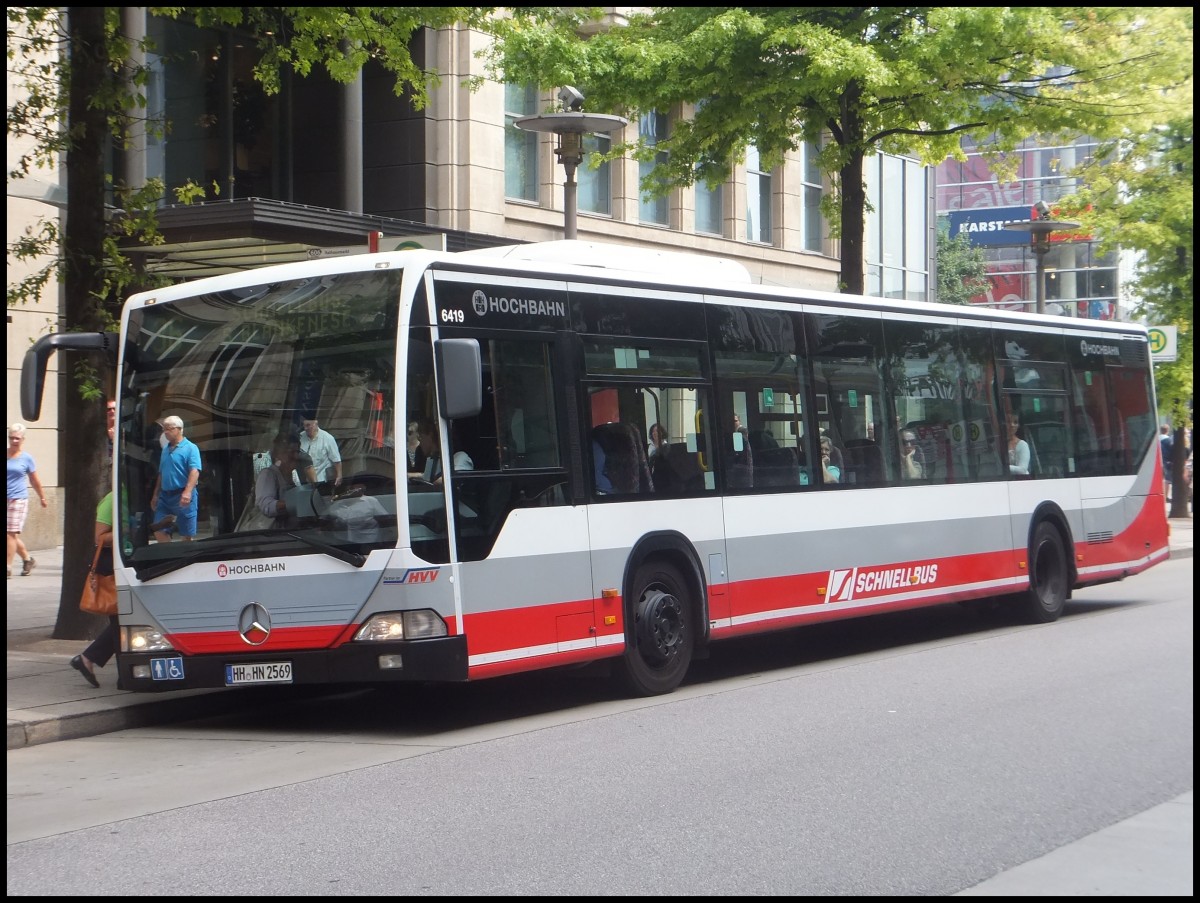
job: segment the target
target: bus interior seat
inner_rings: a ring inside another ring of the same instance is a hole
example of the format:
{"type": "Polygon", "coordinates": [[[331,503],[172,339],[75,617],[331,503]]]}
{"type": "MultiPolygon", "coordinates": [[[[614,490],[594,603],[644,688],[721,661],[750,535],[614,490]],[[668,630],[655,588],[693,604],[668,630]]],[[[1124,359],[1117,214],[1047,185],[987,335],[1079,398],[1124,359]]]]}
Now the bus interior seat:
{"type": "Polygon", "coordinates": [[[756,452],[777,448],[779,447],[778,443],[774,436],[769,430],[763,429],[749,431],[749,439],[750,447],[756,452]]]}
{"type": "Polygon", "coordinates": [[[844,482],[861,485],[880,484],[886,480],[886,474],[882,450],[874,440],[867,438],[846,439],[844,453],[844,460],[846,464],[844,482]]]}
{"type": "Polygon", "coordinates": [[[799,486],[799,463],[793,449],[788,447],[775,447],[758,450],[754,465],[754,482],[756,486],[799,486]]]}
{"type": "Polygon", "coordinates": [[[1029,468],[1028,472],[1030,476],[1034,476],[1043,475],[1043,472],[1037,447],[1037,443],[1033,437],[1033,430],[1029,429],[1024,429],[1025,440],[1029,448],[1030,455],[1029,468]]]}
{"type": "Polygon", "coordinates": [[[605,454],[605,472],[616,493],[631,493],[654,492],[654,487],[644,449],[636,426],[623,422],[612,422],[593,427],[593,437],[605,454]]]}
{"type": "Polygon", "coordinates": [[[693,494],[704,489],[703,473],[700,467],[697,453],[688,450],[687,442],[663,443],[652,459],[652,474],[656,491],[665,494],[693,494]]]}
{"type": "Polygon", "coordinates": [[[726,467],[726,475],[727,485],[731,488],[752,488],[754,484],[754,448],[746,428],[741,428],[733,434],[734,438],[730,446],[730,454],[726,467]],[[738,432],[741,434],[741,448],[736,445],[738,432]]]}

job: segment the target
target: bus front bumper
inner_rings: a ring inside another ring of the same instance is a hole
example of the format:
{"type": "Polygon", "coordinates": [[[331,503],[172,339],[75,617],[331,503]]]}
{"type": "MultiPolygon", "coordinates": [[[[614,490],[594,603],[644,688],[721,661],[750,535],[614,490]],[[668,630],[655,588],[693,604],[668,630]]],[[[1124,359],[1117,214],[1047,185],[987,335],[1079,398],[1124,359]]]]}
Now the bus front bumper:
{"type": "Polygon", "coordinates": [[[467,679],[467,649],[464,635],[415,641],[350,643],[333,649],[252,653],[188,655],[173,651],[150,653],[117,653],[119,688],[135,692],[156,692],[203,688],[299,684],[304,685],[427,681],[432,682],[461,682],[467,679]]]}

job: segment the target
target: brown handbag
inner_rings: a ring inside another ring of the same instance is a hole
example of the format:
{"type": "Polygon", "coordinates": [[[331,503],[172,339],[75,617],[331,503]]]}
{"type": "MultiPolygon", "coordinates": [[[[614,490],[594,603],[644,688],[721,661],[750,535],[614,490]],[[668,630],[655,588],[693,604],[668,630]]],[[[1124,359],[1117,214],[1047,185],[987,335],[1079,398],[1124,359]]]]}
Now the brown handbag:
{"type": "Polygon", "coordinates": [[[117,611],[116,587],[114,575],[98,575],[96,571],[102,546],[97,544],[94,558],[86,578],[80,601],[80,611],[102,615],[115,615],[117,611]]]}

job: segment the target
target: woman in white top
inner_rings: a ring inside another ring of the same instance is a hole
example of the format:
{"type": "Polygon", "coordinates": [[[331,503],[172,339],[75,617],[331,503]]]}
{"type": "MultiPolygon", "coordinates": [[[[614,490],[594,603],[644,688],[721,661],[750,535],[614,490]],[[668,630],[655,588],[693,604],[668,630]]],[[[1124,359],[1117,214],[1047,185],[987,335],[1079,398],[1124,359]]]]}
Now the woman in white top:
{"type": "Polygon", "coordinates": [[[1015,413],[1009,417],[1009,430],[1008,459],[1010,474],[1028,475],[1030,471],[1030,462],[1031,458],[1030,447],[1026,441],[1018,437],[1018,431],[1020,427],[1019,417],[1015,413]]]}

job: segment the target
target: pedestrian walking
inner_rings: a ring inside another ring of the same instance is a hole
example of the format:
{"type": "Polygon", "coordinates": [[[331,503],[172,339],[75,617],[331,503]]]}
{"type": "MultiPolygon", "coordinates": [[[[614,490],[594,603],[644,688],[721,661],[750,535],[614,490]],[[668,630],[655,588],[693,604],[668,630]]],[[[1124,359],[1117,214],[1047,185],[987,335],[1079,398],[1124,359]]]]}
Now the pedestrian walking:
{"type": "MultiPolygon", "coordinates": [[[[68,664],[77,671],[94,687],[100,687],[95,672],[95,666],[103,668],[116,652],[119,627],[117,616],[111,615],[104,629],[82,653],[73,657],[68,664]]],[[[113,495],[110,490],[98,503],[94,531],[95,544],[99,547],[99,554],[96,560],[96,574],[110,576],[114,571],[112,551],[113,529],[113,495]]]]}
{"type": "Polygon", "coordinates": [[[36,472],[36,464],[32,456],[23,450],[27,427],[22,423],[17,422],[8,427],[7,498],[7,577],[11,579],[14,554],[20,554],[23,564],[20,576],[28,576],[36,565],[36,561],[29,553],[21,536],[28,513],[30,485],[35,490],[42,508],[48,507],[44,489],[36,472]]]}
{"type": "Polygon", "coordinates": [[[159,471],[151,498],[151,505],[154,510],[154,522],[150,525],[158,542],[171,542],[172,530],[176,531],[184,541],[190,541],[197,535],[198,501],[196,489],[201,471],[201,458],[199,448],[183,435],[184,426],[181,418],[172,414],[162,420],[166,441],[161,450],[159,471]]]}
{"type": "Polygon", "coordinates": [[[106,464],[111,465],[113,457],[115,444],[116,424],[116,401],[111,399],[106,402],[106,416],[107,420],[106,427],[106,464]]]}
{"type": "Polygon", "coordinates": [[[1170,425],[1162,424],[1160,428],[1160,448],[1164,483],[1163,488],[1164,498],[1168,503],[1171,499],[1171,488],[1173,480],[1173,451],[1174,443],[1170,425]]]}

